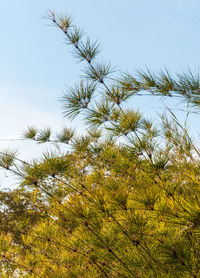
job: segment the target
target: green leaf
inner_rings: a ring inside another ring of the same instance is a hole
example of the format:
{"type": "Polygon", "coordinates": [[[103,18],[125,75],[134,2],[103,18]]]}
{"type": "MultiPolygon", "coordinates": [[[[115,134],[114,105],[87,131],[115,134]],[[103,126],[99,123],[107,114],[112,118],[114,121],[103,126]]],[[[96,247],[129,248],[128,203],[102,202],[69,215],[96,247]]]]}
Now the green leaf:
{"type": "Polygon", "coordinates": [[[50,128],[46,128],[44,129],[39,131],[36,138],[36,141],[38,141],[38,143],[42,143],[49,142],[50,140],[51,133],[51,129],[50,128]]]}
{"type": "Polygon", "coordinates": [[[37,128],[33,127],[28,127],[27,130],[24,131],[23,137],[27,139],[30,139],[35,140],[38,130],[37,128]]]}
{"type": "Polygon", "coordinates": [[[70,87],[67,89],[67,93],[63,95],[62,101],[64,105],[64,115],[70,117],[70,118],[74,118],[82,111],[87,108],[91,100],[96,88],[96,85],[87,83],[86,86],[81,80],[80,84],[75,85],[74,88],[70,87]]]}

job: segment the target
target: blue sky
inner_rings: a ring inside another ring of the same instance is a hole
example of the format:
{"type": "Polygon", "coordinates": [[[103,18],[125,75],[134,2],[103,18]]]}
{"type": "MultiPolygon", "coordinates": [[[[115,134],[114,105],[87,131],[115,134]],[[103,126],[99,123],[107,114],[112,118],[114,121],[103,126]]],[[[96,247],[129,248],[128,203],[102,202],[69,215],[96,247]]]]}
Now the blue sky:
{"type": "MultiPolygon", "coordinates": [[[[39,127],[50,126],[57,129],[65,124],[71,124],[63,119],[61,103],[59,102],[66,85],[72,85],[80,79],[82,65],[77,63],[70,55],[69,48],[65,45],[63,36],[57,29],[48,25],[48,21],[42,17],[48,9],[73,15],[75,22],[85,30],[92,39],[99,39],[103,48],[103,57],[111,61],[118,69],[131,71],[138,67],[144,69],[146,65],[155,70],[166,68],[173,72],[185,70],[189,66],[194,70],[199,67],[200,51],[200,0],[126,0],[122,1],[116,0],[103,0],[99,1],[89,0],[80,1],[74,0],[36,0],[32,1],[22,0],[15,1],[14,0],[1,1],[0,32],[0,63],[0,117],[1,121],[0,138],[19,138],[23,130],[29,125],[34,125],[39,127]]],[[[160,112],[159,107],[161,103],[153,99],[140,98],[134,100],[132,105],[140,108],[146,115],[154,117],[155,112],[160,112]],[[153,110],[150,106],[158,108],[153,110]]],[[[22,155],[37,153],[36,148],[30,143],[16,143],[15,146],[21,149],[22,155]]],[[[197,130],[198,119],[193,117],[193,130],[197,130]]],[[[7,142],[1,142],[1,149],[14,144],[7,142]]],[[[176,103],[167,103],[172,106],[176,103]]]]}

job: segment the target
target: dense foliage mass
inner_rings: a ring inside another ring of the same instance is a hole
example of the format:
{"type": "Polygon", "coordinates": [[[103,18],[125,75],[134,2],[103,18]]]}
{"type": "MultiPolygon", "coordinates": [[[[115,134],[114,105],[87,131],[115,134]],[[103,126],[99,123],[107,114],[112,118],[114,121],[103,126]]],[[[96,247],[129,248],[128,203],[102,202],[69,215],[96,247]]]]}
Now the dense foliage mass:
{"type": "Polygon", "coordinates": [[[198,75],[189,74],[178,74],[174,79],[167,71],[156,74],[140,71],[135,74],[124,73],[120,78],[114,78],[110,64],[96,61],[100,51],[97,41],[93,43],[88,39],[84,40],[82,32],[72,22],[70,17],[57,16],[51,11],[49,17],[52,23],[63,31],[68,44],[72,45],[75,57],[87,64],[84,70],[84,79],[78,84],[69,88],[63,98],[63,102],[66,116],[74,118],[82,113],[88,128],[86,134],[77,136],[73,129],[65,128],[58,134],[54,135],[50,129],[38,130],[30,126],[24,134],[25,138],[41,143],[50,142],[65,145],[67,151],[56,153],[44,153],[40,161],[24,162],[13,151],[1,152],[0,166],[20,177],[22,181],[19,188],[6,192],[0,192],[0,277],[9,277],[141,277],[200,277],[200,184],[199,165],[200,153],[198,147],[189,136],[186,126],[182,126],[172,112],[162,115],[160,125],[156,127],[149,119],[145,119],[140,113],[132,108],[127,108],[126,101],[130,101],[133,96],[144,91],[149,94],[183,98],[188,104],[199,108],[200,83],[198,75]]]}

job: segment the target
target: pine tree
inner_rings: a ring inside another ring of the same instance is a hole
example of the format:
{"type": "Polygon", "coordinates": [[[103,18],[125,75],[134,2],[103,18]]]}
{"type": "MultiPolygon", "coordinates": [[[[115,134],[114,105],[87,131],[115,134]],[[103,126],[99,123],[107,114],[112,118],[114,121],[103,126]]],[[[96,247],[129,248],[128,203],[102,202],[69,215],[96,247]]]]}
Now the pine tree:
{"type": "Polygon", "coordinates": [[[77,136],[74,130],[65,127],[59,134],[54,134],[49,128],[41,130],[30,127],[24,132],[24,138],[40,143],[51,142],[65,145],[67,150],[60,153],[45,152],[39,161],[22,161],[14,151],[1,152],[0,166],[21,178],[21,183],[18,189],[0,193],[0,233],[1,277],[7,277],[149,277],[200,277],[200,207],[199,148],[192,140],[188,132],[187,125],[181,125],[173,112],[162,114],[160,126],[156,126],[152,121],[145,119],[139,111],[127,107],[126,102],[131,100],[133,96],[145,92],[153,95],[182,98],[193,109],[199,109],[200,78],[198,74],[178,74],[174,77],[167,71],[156,74],[149,71],[138,71],[134,74],[126,73],[118,77],[109,62],[99,62],[100,45],[83,36],[83,32],[76,27],[69,16],[57,16],[53,11],[47,15],[52,24],[62,31],[76,58],[81,62],[85,62],[84,76],[80,83],[68,89],[63,98],[65,116],[71,119],[81,115],[84,117],[87,133],[77,136]]]}

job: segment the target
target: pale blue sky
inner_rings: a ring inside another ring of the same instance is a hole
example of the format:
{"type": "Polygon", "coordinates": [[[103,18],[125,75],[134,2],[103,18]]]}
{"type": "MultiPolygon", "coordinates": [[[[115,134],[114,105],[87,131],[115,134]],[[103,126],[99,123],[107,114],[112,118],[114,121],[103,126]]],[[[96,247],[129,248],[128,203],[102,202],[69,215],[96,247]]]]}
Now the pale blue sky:
{"type": "MultiPolygon", "coordinates": [[[[66,85],[71,85],[80,78],[82,65],[77,63],[71,56],[68,48],[64,43],[63,35],[55,28],[48,26],[48,22],[42,17],[48,9],[73,15],[75,22],[85,30],[92,39],[99,39],[103,48],[103,57],[110,60],[118,69],[131,71],[136,68],[145,68],[145,64],[155,70],[166,67],[173,72],[187,69],[188,64],[193,69],[197,69],[199,65],[200,53],[200,0],[126,0],[122,1],[116,0],[103,0],[99,1],[89,0],[31,0],[1,1],[0,32],[0,117],[1,121],[0,138],[19,138],[23,130],[29,125],[60,127],[67,121],[62,118],[61,104],[59,100],[66,85]]],[[[147,115],[154,116],[151,106],[159,107],[160,103],[151,100],[150,104],[144,99],[133,100],[133,106],[140,107],[147,115]]],[[[16,145],[30,153],[34,147],[29,145],[16,145]]],[[[197,129],[197,119],[193,117],[194,129],[197,129]]],[[[3,148],[12,143],[2,143],[3,148]]],[[[158,108],[155,112],[161,112],[158,108]]]]}

